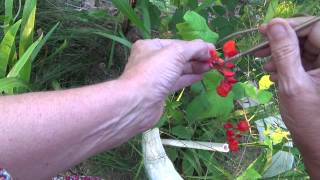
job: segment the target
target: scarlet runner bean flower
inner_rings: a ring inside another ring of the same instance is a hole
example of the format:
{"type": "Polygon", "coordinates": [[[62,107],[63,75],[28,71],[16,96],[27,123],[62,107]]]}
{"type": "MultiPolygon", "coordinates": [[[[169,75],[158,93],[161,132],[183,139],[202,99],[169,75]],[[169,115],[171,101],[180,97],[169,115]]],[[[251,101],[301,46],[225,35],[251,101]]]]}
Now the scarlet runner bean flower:
{"type": "Polygon", "coordinates": [[[234,137],[235,136],[235,132],[231,130],[227,130],[226,133],[227,137],[234,137]]]}
{"type": "Polygon", "coordinates": [[[229,144],[229,148],[231,152],[237,152],[239,149],[239,142],[238,141],[234,139],[235,140],[230,141],[229,144]]]}
{"type": "Polygon", "coordinates": [[[236,42],[232,40],[228,41],[224,44],[223,49],[224,55],[226,58],[230,58],[235,56],[239,53],[236,47],[236,42]]]}
{"type": "Polygon", "coordinates": [[[225,129],[232,129],[233,127],[232,123],[228,122],[229,123],[225,123],[224,126],[225,129]]]}
{"type": "Polygon", "coordinates": [[[239,140],[241,139],[242,135],[241,133],[247,132],[248,131],[250,127],[249,123],[245,120],[241,120],[235,125],[231,124],[233,123],[228,122],[223,125],[224,129],[226,129],[226,139],[228,143],[230,151],[233,152],[237,152],[239,149],[239,140]]]}
{"type": "MultiPolygon", "coordinates": [[[[219,57],[217,52],[213,49],[209,51],[211,57],[208,63],[210,67],[217,70],[224,76],[224,80],[222,80],[217,88],[216,87],[217,94],[223,97],[226,97],[232,89],[233,85],[238,82],[234,77],[236,73],[231,70],[235,68],[235,64],[229,62],[227,63],[221,58],[219,57]]],[[[229,58],[234,56],[239,53],[238,52],[237,48],[236,50],[236,45],[235,41],[227,41],[223,49],[225,57],[229,58]]]]}
{"type": "Polygon", "coordinates": [[[249,131],[250,127],[249,123],[247,122],[249,121],[244,120],[240,120],[242,121],[239,121],[237,125],[237,129],[241,132],[245,132],[249,131]]]}

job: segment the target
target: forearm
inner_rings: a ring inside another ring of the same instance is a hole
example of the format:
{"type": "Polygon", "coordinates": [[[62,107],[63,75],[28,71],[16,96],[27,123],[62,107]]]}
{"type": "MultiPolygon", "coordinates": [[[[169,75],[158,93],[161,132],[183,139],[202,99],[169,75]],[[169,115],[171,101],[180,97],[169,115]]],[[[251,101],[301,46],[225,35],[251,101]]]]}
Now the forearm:
{"type": "Polygon", "coordinates": [[[31,93],[18,96],[8,96],[0,98],[0,112],[1,116],[0,127],[1,131],[0,138],[0,164],[9,170],[16,179],[45,179],[56,173],[74,165],[99,152],[116,146],[126,141],[144,129],[143,124],[136,123],[137,119],[151,118],[158,115],[147,114],[142,100],[143,96],[138,96],[133,86],[118,80],[93,86],[71,90],[60,91],[56,92],[31,93]]]}

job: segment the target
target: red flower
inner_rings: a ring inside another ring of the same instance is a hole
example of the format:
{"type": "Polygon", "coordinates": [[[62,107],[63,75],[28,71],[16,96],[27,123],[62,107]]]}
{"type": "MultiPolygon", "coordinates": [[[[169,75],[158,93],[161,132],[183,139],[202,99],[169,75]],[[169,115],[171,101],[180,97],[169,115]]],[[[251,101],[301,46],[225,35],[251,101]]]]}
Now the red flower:
{"type": "Polygon", "coordinates": [[[228,69],[223,69],[222,72],[225,77],[233,77],[235,74],[236,73],[228,69]]]}
{"type": "Polygon", "coordinates": [[[230,141],[229,144],[229,148],[231,152],[237,152],[239,149],[239,142],[238,141],[234,139],[235,140],[230,141]]]}
{"type": "Polygon", "coordinates": [[[231,130],[227,130],[226,133],[227,137],[231,137],[235,136],[235,132],[231,130]]]}
{"type": "Polygon", "coordinates": [[[246,132],[249,131],[250,127],[249,123],[247,122],[249,121],[244,120],[240,120],[242,121],[239,121],[237,125],[237,129],[242,132],[246,132]]]}
{"type": "Polygon", "coordinates": [[[221,81],[220,85],[218,86],[216,90],[218,94],[219,95],[223,97],[229,96],[228,95],[229,93],[232,89],[232,84],[229,83],[224,81],[225,80],[221,81]]]}
{"type": "Polygon", "coordinates": [[[232,129],[233,127],[232,123],[228,122],[229,123],[225,123],[224,126],[225,129],[232,129]]]}
{"type": "Polygon", "coordinates": [[[229,77],[225,80],[229,83],[234,84],[238,82],[238,80],[233,77],[229,77]]]}
{"type": "Polygon", "coordinates": [[[229,58],[233,57],[239,53],[236,47],[236,42],[232,40],[228,41],[224,44],[223,48],[224,56],[227,58],[229,58]]]}
{"type": "Polygon", "coordinates": [[[239,134],[238,133],[235,137],[237,138],[235,139],[240,139],[242,136],[239,134]]]}
{"type": "Polygon", "coordinates": [[[225,67],[231,69],[235,68],[237,66],[235,64],[228,62],[226,64],[225,62],[225,67]]]}
{"type": "Polygon", "coordinates": [[[233,137],[227,137],[227,142],[229,143],[236,140],[235,139],[234,137],[233,137]]]}
{"type": "Polygon", "coordinates": [[[216,50],[212,49],[210,50],[209,51],[211,58],[213,58],[215,60],[219,58],[218,53],[217,54],[216,50]]]}

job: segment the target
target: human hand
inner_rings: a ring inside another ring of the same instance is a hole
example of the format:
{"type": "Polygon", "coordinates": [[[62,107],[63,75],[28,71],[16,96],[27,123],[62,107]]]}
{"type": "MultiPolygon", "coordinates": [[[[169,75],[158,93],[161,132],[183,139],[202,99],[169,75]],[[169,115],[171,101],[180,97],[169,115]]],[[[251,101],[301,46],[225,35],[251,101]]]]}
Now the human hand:
{"type": "Polygon", "coordinates": [[[317,23],[297,33],[296,33],[292,27],[296,26],[310,19],[310,17],[306,18],[280,19],[274,19],[267,25],[262,25],[260,31],[267,36],[270,42],[270,47],[257,52],[257,56],[269,56],[271,53],[271,60],[265,64],[264,69],[271,73],[271,80],[277,82],[278,86],[278,91],[280,102],[280,109],[283,120],[291,132],[294,141],[300,150],[304,158],[305,164],[312,178],[320,179],[320,171],[318,171],[320,167],[320,143],[319,139],[320,135],[320,82],[320,22],[317,23]]]}
{"type": "Polygon", "coordinates": [[[202,79],[202,74],[210,69],[206,61],[210,58],[209,49],[214,49],[213,44],[206,43],[201,40],[189,41],[191,42],[176,40],[166,40],[154,39],[152,40],[140,40],[134,44],[125,71],[122,76],[122,78],[129,79],[135,83],[141,84],[150,97],[159,101],[163,101],[167,95],[178,90],[188,86],[202,79]]]}
{"type": "Polygon", "coordinates": [[[209,49],[213,49],[215,48],[212,44],[206,43],[201,40],[189,41],[191,42],[176,40],[166,40],[155,39],[151,40],[143,40],[136,42],[133,46],[127,65],[123,74],[120,79],[130,83],[135,87],[135,91],[139,93],[140,96],[144,97],[143,104],[145,104],[145,111],[151,114],[157,114],[157,116],[147,120],[144,124],[148,128],[152,128],[159,119],[162,113],[163,103],[166,97],[171,93],[188,86],[197,81],[202,80],[202,74],[210,69],[207,61],[210,57],[209,53],[209,49]]]}

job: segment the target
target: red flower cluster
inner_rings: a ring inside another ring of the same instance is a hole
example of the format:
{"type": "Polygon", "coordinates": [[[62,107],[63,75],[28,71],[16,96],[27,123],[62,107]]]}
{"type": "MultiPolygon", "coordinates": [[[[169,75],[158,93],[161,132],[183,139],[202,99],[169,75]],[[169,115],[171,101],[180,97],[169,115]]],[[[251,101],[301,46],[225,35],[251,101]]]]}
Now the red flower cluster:
{"type": "Polygon", "coordinates": [[[224,129],[226,129],[227,143],[228,141],[230,151],[233,152],[237,152],[239,149],[239,141],[241,137],[241,133],[245,133],[245,132],[249,131],[250,127],[249,123],[245,120],[242,120],[238,122],[236,126],[229,122],[224,124],[224,129]]]}
{"type": "MultiPolygon", "coordinates": [[[[221,81],[219,86],[216,88],[218,94],[223,97],[226,97],[232,89],[233,85],[238,82],[235,78],[235,74],[236,73],[231,70],[236,67],[235,64],[231,63],[226,63],[223,59],[219,57],[218,53],[214,50],[210,50],[210,53],[211,57],[209,61],[209,66],[212,68],[217,70],[224,76],[224,80],[221,81]]],[[[238,54],[238,50],[236,49],[236,45],[235,41],[230,41],[226,42],[223,49],[224,55],[225,57],[229,58],[234,56],[238,54]]]]}
{"type": "Polygon", "coordinates": [[[236,42],[232,40],[228,41],[224,44],[223,49],[224,55],[226,58],[230,58],[235,56],[239,53],[236,47],[236,42]]]}

